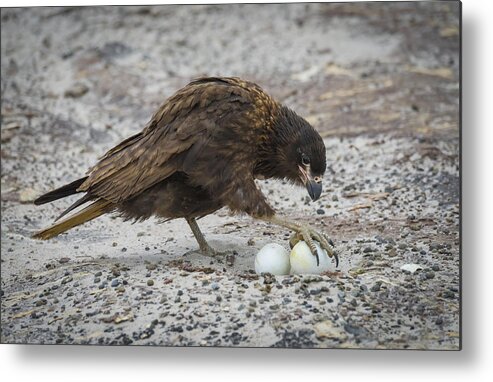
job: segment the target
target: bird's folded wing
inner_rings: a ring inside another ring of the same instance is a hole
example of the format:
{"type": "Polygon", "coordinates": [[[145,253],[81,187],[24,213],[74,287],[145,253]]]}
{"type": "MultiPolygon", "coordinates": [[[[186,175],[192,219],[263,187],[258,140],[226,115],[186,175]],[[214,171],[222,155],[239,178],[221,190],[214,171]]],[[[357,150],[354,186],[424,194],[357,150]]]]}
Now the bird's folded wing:
{"type": "Polygon", "coordinates": [[[119,204],[172,175],[175,171],[180,171],[187,156],[187,151],[194,145],[203,146],[203,142],[208,139],[207,135],[220,123],[225,108],[234,109],[250,102],[249,98],[241,88],[230,86],[211,86],[199,83],[193,86],[186,87],[165,102],[155,114],[145,129],[140,133],[129,138],[107,152],[93,168],[89,170],[87,180],[77,189],[119,204]]]}
{"type": "Polygon", "coordinates": [[[200,134],[205,128],[205,124],[199,125],[195,124],[195,129],[190,129],[190,134],[182,140],[175,134],[163,134],[158,138],[159,130],[155,130],[147,134],[136,137],[132,144],[121,149],[115,148],[112,153],[107,153],[96,166],[92,168],[88,174],[88,178],[79,189],[116,203],[126,200],[148,188],[178,171],[180,167],[179,154],[185,152],[200,138],[200,134]]]}

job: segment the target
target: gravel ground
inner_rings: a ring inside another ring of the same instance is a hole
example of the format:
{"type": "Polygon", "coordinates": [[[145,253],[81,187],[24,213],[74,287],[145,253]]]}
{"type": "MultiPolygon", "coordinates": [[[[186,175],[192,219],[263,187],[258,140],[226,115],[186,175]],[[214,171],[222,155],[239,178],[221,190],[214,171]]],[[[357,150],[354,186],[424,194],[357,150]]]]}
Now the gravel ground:
{"type": "Polygon", "coordinates": [[[459,130],[459,9],[457,3],[323,4],[3,9],[1,17],[2,120],[1,227],[1,341],[5,343],[114,344],[185,346],[266,346],[270,347],[460,349],[459,130]],[[234,75],[253,80],[308,119],[325,139],[329,167],[324,179],[325,191],[317,203],[310,203],[305,191],[280,182],[258,182],[279,213],[311,224],[330,234],[342,259],[338,267],[322,275],[258,276],[253,272],[254,254],[270,241],[288,246],[289,231],[241,216],[232,216],[224,209],[200,221],[204,232],[217,249],[231,251],[230,257],[212,260],[196,252],[197,245],[184,220],[158,224],[153,220],[132,225],[108,215],[48,242],[33,241],[29,235],[47,224],[72,201],[34,208],[31,202],[36,196],[81,175],[109,147],[142,128],[156,107],[177,89],[199,75],[234,75]],[[407,264],[420,265],[415,273],[400,269],[407,264]]]}

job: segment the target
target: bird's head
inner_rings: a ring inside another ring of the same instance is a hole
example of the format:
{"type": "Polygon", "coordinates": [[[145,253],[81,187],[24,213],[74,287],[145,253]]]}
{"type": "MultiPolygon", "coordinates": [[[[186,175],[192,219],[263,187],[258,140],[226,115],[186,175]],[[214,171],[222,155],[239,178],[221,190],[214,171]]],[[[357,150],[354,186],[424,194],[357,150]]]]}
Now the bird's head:
{"type": "Polygon", "coordinates": [[[291,163],[295,162],[297,172],[292,174],[290,178],[294,182],[305,186],[312,200],[315,201],[320,197],[322,190],[322,181],[326,166],[325,146],[319,135],[314,130],[314,133],[320,138],[319,141],[315,141],[307,142],[306,138],[302,137],[300,143],[299,141],[295,153],[291,153],[291,163]]]}
{"type": "Polygon", "coordinates": [[[268,161],[264,162],[267,177],[273,177],[286,179],[298,185],[305,186],[313,202],[320,197],[322,190],[322,181],[326,166],[326,149],[323,140],[316,130],[304,119],[299,116],[287,107],[282,107],[273,130],[274,137],[271,143],[271,150],[274,149],[274,153],[268,161]]]}

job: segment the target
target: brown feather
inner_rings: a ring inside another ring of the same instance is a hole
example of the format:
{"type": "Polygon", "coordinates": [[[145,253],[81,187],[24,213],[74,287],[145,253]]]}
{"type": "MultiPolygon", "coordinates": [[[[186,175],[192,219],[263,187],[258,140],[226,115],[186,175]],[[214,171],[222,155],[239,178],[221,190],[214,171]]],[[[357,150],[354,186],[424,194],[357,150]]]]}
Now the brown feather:
{"type": "Polygon", "coordinates": [[[155,114],[143,132],[124,141],[104,155],[98,164],[89,171],[87,180],[79,187],[79,191],[86,191],[116,203],[126,200],[165,179],[181,169],[181,162],[172,160],[173,157],[185,152],[202,139],[207,139],[207,135],[221,130],[219,123],[231,114],[238,116],[253,107],[255,94],[247,87],[247,83],[232,79],[218,81],[225,86],[217,86],[218,82],[210,80],[193,82],[166,101],[155,114]],[[223,113],[214,113],[220,108],[223,113]]]}
{"type": "Polygon", "coordinates": [[[98,217],[114,209],[113,203],[102,199],[100,199],[75,214],[48,228],[42,230],[35,233],[32,237],[36,239],[47,240],[56,236],[68,230],[98,217]]]}

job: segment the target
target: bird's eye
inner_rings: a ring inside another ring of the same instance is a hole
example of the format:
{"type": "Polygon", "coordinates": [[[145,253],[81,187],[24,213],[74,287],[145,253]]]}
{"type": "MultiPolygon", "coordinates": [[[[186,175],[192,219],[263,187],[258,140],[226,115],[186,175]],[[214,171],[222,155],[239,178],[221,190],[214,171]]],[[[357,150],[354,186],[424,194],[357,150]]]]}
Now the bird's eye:
{"type": "Polygon", "coordinates": [[[308,166],[310,164],[310,160],[308,156],[304,155],[302,157],[302,161],[303,165],[308,166]]]}

